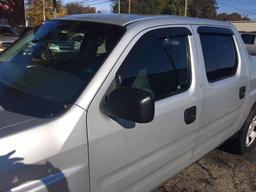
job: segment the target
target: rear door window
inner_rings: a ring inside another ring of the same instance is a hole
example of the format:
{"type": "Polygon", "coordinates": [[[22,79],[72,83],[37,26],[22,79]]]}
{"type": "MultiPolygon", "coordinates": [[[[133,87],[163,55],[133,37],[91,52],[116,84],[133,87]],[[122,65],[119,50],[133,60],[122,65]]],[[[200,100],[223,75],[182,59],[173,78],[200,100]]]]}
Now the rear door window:
{"type": "Polygon", "coordinates": [[[236,49],[232,32],[228,33],[225,28],[225,30],[222,34],[221,29],[215,31],[215,29],[211,30],[210,28],[209,32],[205,31],[200,34],[200,37],[203,54],[207,78],[209,82],[214,82],[235,75],[237,68],[237,64],[238,62],[236,49]]]}

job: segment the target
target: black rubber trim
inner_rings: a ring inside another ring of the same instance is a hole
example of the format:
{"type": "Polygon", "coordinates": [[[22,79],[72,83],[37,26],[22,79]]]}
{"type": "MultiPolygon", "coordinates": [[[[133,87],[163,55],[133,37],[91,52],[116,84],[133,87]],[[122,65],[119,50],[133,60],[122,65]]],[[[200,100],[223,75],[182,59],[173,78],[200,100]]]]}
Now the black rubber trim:
{"type": "Polygon", "coordinates": [[[227,35],[234,35],[233,31],[227,28],[215,27],[210,27],[200,26],[202,27],[198,27],[197,32],[200,34],[212,34],[227,35]]]}
{"type": "MultiPolygon", "coordinates": [[[[182,27],[172,27],[170,28],[164,28],[160,31],[163,33],[166,33],[167,37],[168,35],[177,36],[187,36],[192,35],[192,33],[188,28],[182,27]]],[[[152,31],[154,31],[153,29],[152,31]]]]}
{"type": "Polygon", "coordinates": [[[162,38],[172,36],[191,36],[192,34],[192,33],[188,28],[184,27],[169,27],[171,28],[166,27],[165,28],[161,28],[153,29],[145,33],[142,37],[145,37],[143,38],[150,36],[150,37],[154,36],[162,38]]]}

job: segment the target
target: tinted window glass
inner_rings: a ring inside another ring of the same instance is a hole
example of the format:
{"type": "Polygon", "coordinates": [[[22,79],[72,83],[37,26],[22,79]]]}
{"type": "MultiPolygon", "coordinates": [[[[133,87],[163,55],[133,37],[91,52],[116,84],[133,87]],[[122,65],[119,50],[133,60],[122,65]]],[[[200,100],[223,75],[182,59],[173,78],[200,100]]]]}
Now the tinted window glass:
{"type": "Polygon", "coordinates": [[[170,36],[161,36],[161,30],[156,30],[145,35],[138,41],[133,49],[129,54],[123,64],[118,73],[122,80],[121,82],[121,86],[125,86],[132,87],[145,90],[153,94],[157,100],[168,96],[176,94],[185,90],[189,87],[190,79],[189,62],[188,39],[186,36],[172,36],[170,33],[170,36]]]}
{"type": "Polygon", "coordinates": [[[256,35],[248,34],[242,34],[241,36],[245,44],[254,44],[256,35]]]}
{"type": "Polygon", "coordinates": [[[203,52],[205,66],[208,80],[212,82],[234,75],[236,71],[237,65],[237,57],[236,50],[233,38],[233,36],[229,35],[224,35],[202,34],[200,35],[203,52]]]}
{"type": "Polygon", "coordinates": [[[41,26],[35,30],[27,33],[13,45],[0,55],[0,104],[5,110],[32,116],[43,118],[53,117],[67,110],[74,102],[88,84],[120,39],[125,31],[123,27],[98,23],[71,21],[59,21],[55,20],[46,22],[41,26]]]}

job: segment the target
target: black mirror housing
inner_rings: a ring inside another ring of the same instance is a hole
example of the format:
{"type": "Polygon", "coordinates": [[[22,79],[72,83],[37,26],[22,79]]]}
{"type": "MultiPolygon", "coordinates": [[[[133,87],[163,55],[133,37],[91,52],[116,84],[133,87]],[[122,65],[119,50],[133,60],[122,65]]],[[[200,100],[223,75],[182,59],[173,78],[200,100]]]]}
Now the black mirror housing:
{"type": "Polygon", "coordinates": [[[147,123],[153,120],[154,119],[155,109],[155,105],[153,97],[151,94],[143,90],[127,87],[119,87],[106,96],[105,101],[102,105],[103,111],[110,117],[123,119],[139,123],[147,123]]]}

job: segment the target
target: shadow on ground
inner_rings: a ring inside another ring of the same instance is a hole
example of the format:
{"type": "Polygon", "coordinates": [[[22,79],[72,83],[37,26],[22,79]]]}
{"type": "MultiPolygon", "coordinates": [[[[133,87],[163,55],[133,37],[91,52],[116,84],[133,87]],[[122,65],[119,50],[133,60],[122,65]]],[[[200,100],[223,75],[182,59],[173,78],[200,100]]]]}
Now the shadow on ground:
{"type": "Polygon", "coordinates": [[[172,179],[167,182],[164,186],[159,189],[159,191],[164,192],[232,192],[256,192],[256,149],[249,154],[245,155],[234,155],[217,150],[210,153],[202,159],[185,170],[172,179]]]}

